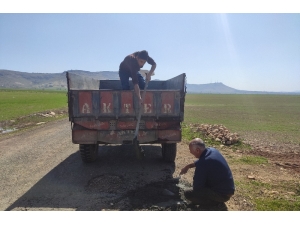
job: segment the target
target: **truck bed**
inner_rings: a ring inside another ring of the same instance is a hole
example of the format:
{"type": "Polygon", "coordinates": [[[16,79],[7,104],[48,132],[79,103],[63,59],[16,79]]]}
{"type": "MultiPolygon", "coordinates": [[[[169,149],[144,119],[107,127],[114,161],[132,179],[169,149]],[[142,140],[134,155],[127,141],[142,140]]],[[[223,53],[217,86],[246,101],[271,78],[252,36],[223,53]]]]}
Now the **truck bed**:
{"type": "MultiPolygon", "coordinates": [[[[133,90],[122,90],[120,80],[97,80],[87,77],[81,76],[67,72],[68,94],[69,119],[72,123],[72,137],[73,143],[81,144],[102,143],[120,144],[133,139],[139,108],[138,100],[133,90]]],[[[182,74],[165,81],[150,81],[147,90],[143,106],[138,137],[140,143],[175,143],[181,140],[181,130],[180,125],[184,118],[184,105],[186,90],[186,75],[182,74]]]]}

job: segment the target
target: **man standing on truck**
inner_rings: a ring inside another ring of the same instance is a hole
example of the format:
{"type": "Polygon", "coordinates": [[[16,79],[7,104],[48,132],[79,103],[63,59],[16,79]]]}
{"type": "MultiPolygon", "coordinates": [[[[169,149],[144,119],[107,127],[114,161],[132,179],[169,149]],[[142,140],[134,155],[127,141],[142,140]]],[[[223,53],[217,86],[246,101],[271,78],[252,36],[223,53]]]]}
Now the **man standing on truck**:
{"type": "Polygon", "coordinates": [[[151,68],[148,74],[146,74],[146,80],[149,81],[151,80],[151,76],[156,68],[156,64],[154,60],[149,56],[147,51],[145,50],[141,50],[143,51],[138,51],[126,56],[119,66],[119,75],[121,82],[123,91],[124,90],[128,90],[130,89],[129,82],[129,77],[131,77],[134,88],[134,90],[140,102],[140,104],[142,104],[142,100],[140,92],[140,90],[144,90],[145,86],[145,81],[141,74],[140,75],[139,70],[143,67],[146,62],[151,65],[151,68]]]}
{"type": "Polygon", "coordinates": [[[225,159],[217,149],[209,147],[205,147],[205,144],[202,139],[198,138],[194,138],[189,144],[189,149],[191,154],[198,158],[195,162],[187,165],[181,170],[180,175],[187,173],[188,170],[195,167],[195,170],[193,180],[193,188],[189,188],[184,191],[185,198],[193,203],[192,204],[198,205],[201,207],[206,208],[225,205],[224,202],[228,201],[234,193],[235,189],[232,173],[225,159]]]}

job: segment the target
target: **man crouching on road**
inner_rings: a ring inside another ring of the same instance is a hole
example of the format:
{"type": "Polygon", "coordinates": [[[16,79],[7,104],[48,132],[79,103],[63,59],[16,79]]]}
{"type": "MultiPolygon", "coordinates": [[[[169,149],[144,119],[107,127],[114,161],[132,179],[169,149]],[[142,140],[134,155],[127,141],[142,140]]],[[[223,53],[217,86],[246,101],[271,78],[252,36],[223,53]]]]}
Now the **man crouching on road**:
{"type": "Polygon", "coordinates": [[[234,193],[235,189],[232,173],[225,159],[217,149],[209,147],[206,148],[203,140],[199,138],[194,138],[189,144],[189,149],[191,154],[198,158],[195,162],[187,165],[181,170],[180,175],[186,173],[191,168],[197,167],[195,169],[193,180],[193,188],[186,189],[184,192],[186,199],[192,202],[192,204],[198,205],[205,208],[206,207],[217,206],[229,200],[234,193]]]}
{"type": "Polygon", "coordinates": [[[134,90],[139,100],[140,104],[142,104],[142,100],[140,92],[140,90],[145,88],[145,81],[141,74],[139,72],[140,68],[142,68],[146,62],[151,65],[151,68],[149,72],[146,76],[146,80],[149,81],[151,80],[151,76],[156,68],[156,64],[154,60],[149,56],[147,51],[144,50],[142,51],[135,52],[125,57],[125,58],[121,63],[119,67],[119,75],[121,82],[123,91],[124,90],[129,90],[130,88],[129,81],[129,77],[131,77],[134,88],[134,90]]]}

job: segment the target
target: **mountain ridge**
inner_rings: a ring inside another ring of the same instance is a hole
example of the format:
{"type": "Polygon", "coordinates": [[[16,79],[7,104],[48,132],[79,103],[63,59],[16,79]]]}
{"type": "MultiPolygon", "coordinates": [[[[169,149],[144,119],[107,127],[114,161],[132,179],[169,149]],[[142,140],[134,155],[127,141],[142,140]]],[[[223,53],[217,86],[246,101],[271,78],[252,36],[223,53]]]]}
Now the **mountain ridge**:
{"type": "MultiPolygon", "coordinates": [[[[99,80],[104,80],[109,79],[114,80],[118,80],[119,76],[117,71],[103,71],[93,72],[81,70],[68,70],[61,73],[32,73],[9,70],[0,69],[0,88],[17,89],[42,89],[67,90],[67,82],[65,74],[68,72],[74,73],[74,74],[87,76],[99,80]]],[[[252,91],[240,90],[232,88],[220,82],[214,82],[216,83],[200,84],[186,84],[187,89],[187,93],[228,94],[300,94],[300,92],[274,92],[256,91],[252,91]]]]}

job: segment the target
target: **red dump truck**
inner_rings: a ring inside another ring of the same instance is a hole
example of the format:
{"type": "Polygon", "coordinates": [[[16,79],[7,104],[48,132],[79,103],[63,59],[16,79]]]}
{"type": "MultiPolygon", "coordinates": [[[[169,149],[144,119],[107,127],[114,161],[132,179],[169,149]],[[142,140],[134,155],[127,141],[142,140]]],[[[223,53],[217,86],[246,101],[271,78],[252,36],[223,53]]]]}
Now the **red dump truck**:
{"type": "MultiPolygon", "coordinates": [[[[122,90],[120,80],[97,80],[86,76],[78,75],[68,72],[66,73],[68,89],[68,103],[69,121],[71,122],[72,138],[72,142],[79,145],[82,161],[87,162],[95,161],[97,157],[99,145],[116,144],[114,145],[132,144],[137,124],[140,107],[138,100],[131,85],[131,90],[122,90]]],[[[181,141],[181,124],[184,119],[184,106],[186,91],[186,76],[184,73],[171,79],[163,81],[155,80],[149,82],[142,108],[137,138],[140,144],[161,144],[162,156],[165,161],[173,162],[176,157],[177,143],[181,141]]]]}

